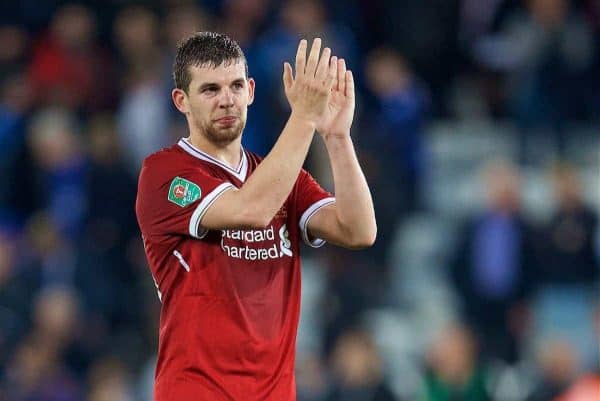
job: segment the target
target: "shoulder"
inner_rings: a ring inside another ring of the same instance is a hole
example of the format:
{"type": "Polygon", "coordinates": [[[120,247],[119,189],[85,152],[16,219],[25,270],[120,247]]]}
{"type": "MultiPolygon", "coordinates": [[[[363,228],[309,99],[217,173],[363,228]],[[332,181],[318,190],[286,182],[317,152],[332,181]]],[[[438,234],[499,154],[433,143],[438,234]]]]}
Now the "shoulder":
{"type": "Polygon", "coordinates": [[[142,165],[142,169],[147,168],[153,168],[162,167],[166,165],[172,165],[172,163],[183,162],[185,159],[185,153],[178,151],[176,145],[166,148],[164,148],[156,152],[151,154],[144,159],[142,165]]]}
{"type": "Polygon", "coordinates": [[[140,181],[145,180],[158,180],[165,179],[169,177],[173,178],[174,175],[188,174],[191,170],[202,170],[202,163],[194,163],[194,158],[192,158],[176,144],[170,147],[162,149],[146,157],[143,161],[140,173],[140,181]]]}
{"type": "Polygon", "coordinates": [[[143,193],[149,194],[163,189],[169,185],[173,179],[179,176],[186,176],[190,168],[185,153],[179,151],[173,147],[168,147],[160,150],[148,156],[143,161],[139,175],[138,184],[138,198],[143,193]]]}

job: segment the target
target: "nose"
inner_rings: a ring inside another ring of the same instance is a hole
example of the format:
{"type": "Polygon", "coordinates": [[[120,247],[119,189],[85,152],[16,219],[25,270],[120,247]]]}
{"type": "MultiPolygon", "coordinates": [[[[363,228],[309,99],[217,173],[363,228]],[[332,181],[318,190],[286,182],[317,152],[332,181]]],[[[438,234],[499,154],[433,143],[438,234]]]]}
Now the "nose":
{"type": "Polygon", "coordinates": [[[224,108],[228,108],[233,106],[234,104],[233,98],[233,94],[230,88],[225,87],[222,90],[219,97],[219,107],[224,108]]]}

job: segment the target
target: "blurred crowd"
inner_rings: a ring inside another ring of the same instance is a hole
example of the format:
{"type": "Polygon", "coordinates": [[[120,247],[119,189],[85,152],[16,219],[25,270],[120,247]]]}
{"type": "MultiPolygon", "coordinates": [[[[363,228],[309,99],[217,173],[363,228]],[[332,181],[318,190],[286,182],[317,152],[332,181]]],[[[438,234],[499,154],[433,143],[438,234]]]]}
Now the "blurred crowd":
{"type": "MultiPolygon", "coordinates": [[[[268,153],[290,112],[280,82],[284,62],[293,59],[299,37],[321,37],[355,72],[359,97],[352,135],[373,194],[379,228],[376,246],[357,253],[329,247],[305,252],[302,315],[298,343],[297,380],[299,401],[583,401],[600,399],[600,241],[598,219],[600,201],[600,2],[593,0],[171,0],[79,2],[21,0],[0,3],[0,401],[151,401],[160,304],[147,265],[134,211],[138,171],[144,157],[188,134],[185,121],[171,103],[171,67],[177,42],[192,32],[209,29],[227,33],[241,44],[258,87],[243,137],[244,146],[261,155],[268,153]],[[472,188],[461,199],[464,182],[472,188]]],[[[324,148],[316,138],[306,166],[327,189],[334,190],[324,148]]]]}

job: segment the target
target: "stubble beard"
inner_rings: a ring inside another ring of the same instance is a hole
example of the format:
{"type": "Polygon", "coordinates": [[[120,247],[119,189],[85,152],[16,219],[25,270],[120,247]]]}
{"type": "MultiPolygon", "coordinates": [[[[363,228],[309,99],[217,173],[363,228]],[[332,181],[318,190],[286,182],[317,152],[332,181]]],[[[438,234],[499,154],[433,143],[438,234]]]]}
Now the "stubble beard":
{"type": "Polygon", "coordinates": [[[226,145],[234,141],[240,137],[245,126],[245,121],[240,118],[233,127],[225,128],[219,128],[217,123],[211,122],[203,124],[198,124],[199,131],[212,143],[219,146],[226,145]]]}

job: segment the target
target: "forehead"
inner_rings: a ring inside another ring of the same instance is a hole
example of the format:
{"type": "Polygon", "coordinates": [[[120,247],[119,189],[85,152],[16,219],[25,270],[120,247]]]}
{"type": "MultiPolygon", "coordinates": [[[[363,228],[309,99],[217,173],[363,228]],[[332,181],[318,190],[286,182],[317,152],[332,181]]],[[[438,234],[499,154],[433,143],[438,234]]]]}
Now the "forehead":
{"type": "Polygon", "coordinates": [[[246,70],[245,63],[242,59],[231,63],[223,63],[216,67],[210,65],[194,66],[189,66],[189,71],[191,75],[191,86],[198,85],[205,83],[229,84],[231,82],[238,79],[246,77],[246,70]]]}

